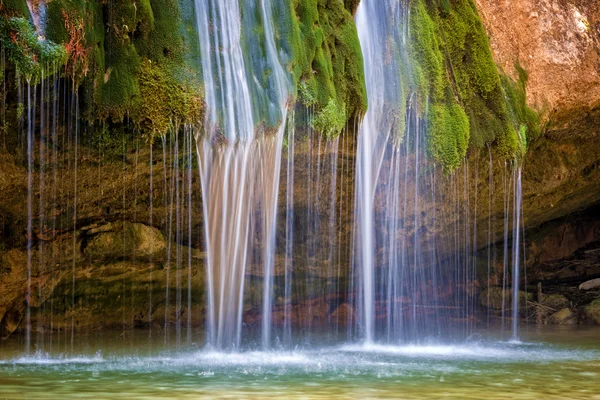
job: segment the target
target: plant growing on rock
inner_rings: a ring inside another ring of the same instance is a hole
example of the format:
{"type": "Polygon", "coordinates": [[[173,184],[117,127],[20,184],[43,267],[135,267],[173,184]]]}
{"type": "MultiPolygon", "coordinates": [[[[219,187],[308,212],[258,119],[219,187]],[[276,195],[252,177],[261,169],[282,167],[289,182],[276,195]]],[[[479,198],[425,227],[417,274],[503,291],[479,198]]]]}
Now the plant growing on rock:
{"type": "Polygon", "coordinates": [[[320,132],[328,138],[335,138],[341,133],[346,123],[346,112],[344,107],[337,104],[334,99],[330,99],[326,107],[317,113],[311,123],[314,129],[320,132]]]}
{"type": "Polygon", "coordinates": [[[26,18],[13,16],[0,17],[0,40],[6,52],[8,60],[13,64],[18,72],[25,77],[25,79],[34,85],[44,76],[54,75],[66,62],[68,57],[65,47],[48,40],[38,37],[34,29],[26,18]]]}

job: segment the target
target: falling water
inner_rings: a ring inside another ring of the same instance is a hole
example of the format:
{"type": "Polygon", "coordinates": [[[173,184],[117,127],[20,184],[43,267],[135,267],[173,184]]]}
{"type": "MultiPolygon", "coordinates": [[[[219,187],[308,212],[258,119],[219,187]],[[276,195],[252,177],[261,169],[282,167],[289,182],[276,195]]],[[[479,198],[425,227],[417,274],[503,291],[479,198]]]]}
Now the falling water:
{"type": "MultiPolygon", "coordinates": [[[[359,128],[358,137],[355,207],[355,273],[351,291],[355,290],[357,315],[354,336],[368,344],[377,341],[395,342],[424,340],[429,337],[445,340],[455,337],[466,338],[473,334],[478,315],[477,299],[480,277],[477,271],[478,255],[482,230],[478,223],[483,207],[479,207],[479,156],[473,157],[450,175],[439,169],[427,155],[427,104],[417,105],[412,94],[402,92],[407,86],[403,80],[411,62],[407,48],[409,13],[404,2],[397,0],[376,1],[364,0],[359,5],[356,22],[363,53],[369,108],[359,128]]],[[[513,168],[513,177],[509,185],[507,175],[510,166],[506,165],[504,179],[504,270],[502,274],[502,297],[506,292],[507,281],[512,276],[512,313],[513,337],[517,337],[520,256],[521,198],[520,167],[513,168]],[[507,270],[510,262],[513,266],[512,271],[507,270]],[[512,225],[512,247],[510,242],[512,225]]],[[[491,231],[492,195],[490,188],[487,230],[491,231]]],[[[493,186],[492,161],[490,157],[490,187],[493,186]]],[[[488,270],[491,271],[491,254],[488,249],[488,270]]],[[[488,272],[487,284],[488,296],[491,289],[488,272]]],[[[503,300],[502,319],[506,318],[503,300]]]]}
{"type": "Polygon", "coordinates": [[[519,290],[520,262],[521,254],[520,250],[521,218],[522,189],[521,176],[521,168],[520,166],[514,169],[514,194],[513,236],[513,244],[512,293],[512,339],[517,340],[519,336],[518,331],[519,309],[519,290]]]}
{"type": "MultiPolygon", "coordinates": [[[[34,141],[33,134],[34,127],[33,118],[33,113],[31,101],[31,84],[29,80],[27,83],[27,170],[27,183],[28,187],[27,204],[27,264],[27,289],[26,300],[27,304],[26,325],[26,353],[30,353],[31,337],[31,299],[32,293],[31,289],[33,238],[33,193],[33,159],[34,155],[33,142],[34,141]]],[[[33,107],[35,109],[35,101],[33,107]]]]}
{"type": "MultiPolygon", "coordinates": [[[[364,59],[370,107],[359,127],[356,141],[349,126],[339,138],[330,139],[312,129],[313,106],[287,110],[291,88],[273,28],[270,1],[195,0],[207,105],[204,129],[174,123],[169,132],[149,145],[149,226],[158,223],[166,234],[165,268],[155,268],[153,256],[149,256],[147,323],[162,325],[164,343],[170,342],[170,330],[174,326],[176,344],[193,345],[193,306],[200,296],[192,291],[192,245],[203,240],[194,236],[194,200],[201,198],[195,189],[192,165],[198,161],[206,253],[207,344],[218,349],[240,349],[250,333],[259,336],[263,349],[279,343],[290,349],[299,335],[306,345],[322,344],[323,336],[315,335],[317,328],[325,326],[334,340],[347,324],[347,337],[371,342],[417,341],[428,336],[445,339],[451,336],[448,322],[459,321],[461,339],[473,334],[477,313],[477,259],[483,230],[489,243],[496,241],[491,229],[501,223],[502,241],[487,250],[486,286],[502,286],[502,321],[512,319],[512,337],[518,339],[519,287],[522,248],[521,167],[504,164],[503,184],[494,184],[493,166],[502,163],[489,157],[489,187],[487,226],[477,224],[486,207],[478,203],[479,164],[467,164],[448,176],[427,157],[427,104],[418,105],[414,94],[404,92],[403,74],[409,69],[407,15],[404,0],[362,0],[356,18],[364,59]],[[503,202],[503,216],[491,217],[495,198],[503,202]],[[264,27],[264,35],[248,35],[258,23],[264,27]],[[503,259],[502,271],[494,271],[497,251],[503,259]],[[165,213],[154,220],[154,199],[165,213]],[[248,308],[257,317],[245,324],[248,308]],[[153,286],[165,289],[155,297],[153,286]],[[280,194],[280,180],[286,184],[280,194]]],[[[84,307],[76,254],[81,250],[79,212],[86,204],[77,197],[84,194],[79,167],[84,159],[79,146],[86,133],[80,122],[78,96],[67,80],[45,78],[36,86],[19,77],[20,97],[27,106],[20,139],[27,154],[27,278],[26,351],[31,351],[33,322],[40,333],[46,313],[32,314],[36,267],[33,250],[38,251],[39,265],[52,265],[52,287],[66,276],[69,284],[64,326],[56,329],[59,339],[74,345],[78,309],[84,307]],[[74,250],[72,255],[49,251],[37,244],[36,234],[43,236],[44,230],[66,232],[74,250]],[[62,161],[67,167],[59,167],[59,147],[66,149],[62,161]],[[69,268],[63,268],[62,257],[70,260],[69,268]],[[55,218],[62,211],[68,219],[55,218]],[[57,133],[62,122],[65,134],[57,133]]],[[[121,293],[123,331],[134,324],[134,281],[129,292],[123,285],[121,293]]],[[[133,219],[138,218],[138,159],[142,150],[136,144],[134,195],[122,186],[122,208],[127,209],[133,200],[133,219]]],[[[54,293],[50,297],[50,332],[54,331],[54,293]]],[[[124,138],[121,151],[123,166],[129,162],[124,138]]],[[[125,223],[129,217],[124,212],[118,216],[125,223]]]]}
{"type": "MultiPolygon", "coordinates": [[[[375,333],[375,253],[378,247],[375,241],[375,196],[386,149],[390,143],[397,143],[399,133],[395,131],[397,121],[390,117],[392,109],[400,106],[401,86],[396,76],[400,69],[394,56],[390,63],[383,60],[387,53],[386,44],[388,36],[399,45],[404,39],[402,25],[385,15],[397,17],[401,11],[399,2],[391,1],[378,2],[374,1],[362,1],[359,6],[356,16],[356,23],[363,52],[366,84],[369,101],[369,108],[360,127],[358,136],[356,201],[355,212],[356,216],[358,253],[356,262],[361,266],[361,276],[359,281],[362,299],[360,303],[363,333],[366,342],[373,342],[375,333]],[[379,21],[376,25],[371,21],[379,21]]],[[[397,155],[397,151],[392,152],[397,155]]]]}
{"type": "Polygon", "coordinates": [[[38,35],[43,36],[45,32],[46,24],[46,0],[27,0],[27,5],[30,13],[38,35]]]}
{"type": "Polygon", "coordinates": [[[291,308],[292,288],[292,264],[294,248],[293,246],[294,240],[294,177],[295,159],[294,155],[295,145],[295,132],[294,128],[295,120],[295,115],[293,112],[290,121],[290,125],[291,129],[288,129],[287,136],[287,162],[286,185],[286,217],[285,221],[286,225],[285,246],[285,265],[284,288],[284,313],[283,336],[283,344],[289,348],[292,343],[291,308]]]}
{"type": "Polygon", "coordinates": [[[203,198],[207,259],[207,279],[208,305],[207,326],[209,343],[218,348],[234,348],[240,346],[246,269],[249,264],[256,263],[262,268],[263,284],[261,339],[263,347],[269,347],[271,342],[271,319],[275,234],[282,145],[287,116],[288,78],[280,61],[273,32],[270,0],[258,4],[226,0],[196,0],[196,14],[200,41],[207,108],[206,133],[196,135],[203,198]],[[256,22],[264,27],[264,36],[257,38],[248,34],[256,22]],[[263,57],[262,69],[255,63],[248,63],[247,58],[257,54],[263,57]],[[272,71],[262,83],[254,77],[265,76],[266,69],[272,71]],[[255,254],[252,250],[257,244],[260,254],[255,254]],[[258,21],[251,21],[253,15],[259,15],[258,21]],[[244,7],[244,18],[240,14],[240,7],[244,7]]]}

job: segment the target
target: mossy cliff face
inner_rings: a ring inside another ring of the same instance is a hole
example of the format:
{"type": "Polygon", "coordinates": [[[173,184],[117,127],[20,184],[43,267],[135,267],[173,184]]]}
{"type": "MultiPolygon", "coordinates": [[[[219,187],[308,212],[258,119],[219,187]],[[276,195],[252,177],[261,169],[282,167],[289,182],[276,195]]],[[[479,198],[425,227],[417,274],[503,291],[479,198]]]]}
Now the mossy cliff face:
{"type": "Polygon", "coordinates": [[[156,1],[149,0],[112,2],[73,0],[48,0],[46,16],[44,38],[34,34],[29,11],[25,0],[12,0],[1,6],[2,22],[0,26],[0,36],[8,54],[9,66],[27,78],[33,76],[39,78],[43,68],[45,78],[57,72],[70,81],[79,94],[84,117],[89,122],[105,121],[120,122],[126,117],[137,125],[145,135],[154,136],[164,134],[175,122],[197,124],[202,120],[201,82],[197,71],[189,62],[194,56],[196,39],[185,28],[178,0],[156,1]]]}
{"type": "Polygon", "coordinates": [[[492,56],[487,36],[475,6],[472,0],[416,0],[411,2],[410,29],[410,53],[415,62],[410,73],[409,85],[416,94],[421,110],[426,110],[428,101],[429,145],[429,154],[447,170],[452,171],[462,164],[469,148],[474,151],[490,145],[494,146],[500,156],[507,159],[522,158],[526,150],[527,137],[536,137],[539,132],[537,114],[526,105],[525,98],[527,74],[523,69],[516,80],[512,80],[499,70],[492,56]]]}
{"type": "MultiPolygon", "coordinates": [[[[139,2],[119,1],[108,4],[96,1],[52,0],[47,3],[46,40],[40,41],[29,35],[36,44],[54,45],[66,55],[52,64],[65,65],[63,74],[83,89],[79,91],[83,108],[88,121],[121,121],[126,117],[149,136],[161,135],[178,123],[184,122],[196,124],[202,121],[203,110],[197,37],[190,17],[181,13],[192,8],[190,0],[160,2],[149,0],[139,2]]],[[[415,95],[421,114],[429,121],[429,154],[448,171],[456,169],[464,160],[468,150],[494,144],[505,158],[522,157],[528,138],[537,134],[537,118],[524,103],[527,75],[524,71],[513,81],[499,73],[491,54],[488,40],[472,0],[415,0],[410,2],[409,55],[414,62],[404,73],[403,106],[415,95]]],[[[336,137],[351,119],[361,118],[367,107],[361,50],[352,14],[358,5],[357,1],[289,0],[278,4],[274,24],[276,38],[283,53],[287,54],[287,68],[293,79],[299,102],[314,109],[313,127],[328,137],[336,137]]],[[[30,15],[23,1],[13,0],[2,13],[20,17],[22,31],[30,15]]],[[[38,57],[42,66],[51,57],[38,57]]],[[[25,70],[24,66],[16,64],[17,70],[25,70]]],[[[5,32],[6,43],[11,32],[5,32]]]]}
{"type": "Polygon", "coordinates": [[[107,328],[126,328],[173,325],[177,319],[183,324],[187,323],[187,309],[191,311],[193,326],[198,326],[203,319],[204,289],[203,255],[195,250],[191,251],[190,263],[185,266],[172,262],[182,254],[188,255],[190,249],[167,242],[158,230],[142,224],[125,222],[114,224],[88,226],[81,230],[64,234],[52,241],[40,243],[31,253],[31,269],[30,296],[23,296],[28,292],[27,251],[12,250],[0,256],[0,280],[6,291],[0,298],[0,337],[6,337],[24,326],[27,305],[31,306],[31,319],[34,330],[57,331],[84,330],[107,328]],[[188,282],[194,296],[190,309],[186,297],[185,305],[176,311],[178,291],[182,287],[188,288],[188,282]]]}
{"type": "MultiPolygon", "coordinates": [[[[199,47],[193,14],[193,0],[166,0],[116,1],[48,0],[45,40],[40,40],[33,33],[30,14],[25,0],[11,0],[4,3],[1,10],[6,22],[0,27],[3,39],[9,52],[9,59],[23,75],[33,74],[32,67],[25,64],[28,48],[18,52],[11,51],[11,31],[23,31],[21,36],[30,41],[26,45],[37,49],[36,64],[62,67],[61,72],[74,83],[74,87],[81,87],[82,105],[88,121],[108,120],[118,123],[126,117],[137,124],[143,132],[151,136],[163,135],[174,122],[196,124],[202,121],[203,112],[199,47]],[[63,52],[58,55],[46,56],[42,50],[55,48],[63,52]]],[[[357,1],[290,0],[276,4],[274,27],[282,51],[288,55],[287,66],[303,103],[312,105],[316,111],[314,126],[328,136],[338,136],[348,120],[363,115],[367,105],[361,50],[351,12],[357,7],[357,1]]]]}
{"type": "Polygon", "coordinates": [[[288,68],[293,74],[298,91],[299,101],[305,105],[314,107],[316,112],[314,127],[330,137],[339,135],[349,119],[362,117],[367,107],[367,99],[364,81],[362,53],[356,29],[351,12],[356,8],[357,2],[337,0],[333,1],[319,0],[289,0],[291,20],[278,25],[280,30],[287,28],[286,35],[293,58],[288,68]]]}
{"type": "Polygon", "coordinates": [[[490,46],[494,59],[507,75],[517,80],[527,71],[526,103],[540,114],[542,126],[540,135],[529,138],[527,153],[524,159],[523,191],[526,222],[530,227],[540,226],[547,221],[562,218],[575,212],[584,212],[600,202],[600,172],[598,167],[600,150],[600,37],[600,9],[597,1],[589,0],[521,0],[506,2],[491,0],[475,0],[476,5],[490,39],[490,46]]]}

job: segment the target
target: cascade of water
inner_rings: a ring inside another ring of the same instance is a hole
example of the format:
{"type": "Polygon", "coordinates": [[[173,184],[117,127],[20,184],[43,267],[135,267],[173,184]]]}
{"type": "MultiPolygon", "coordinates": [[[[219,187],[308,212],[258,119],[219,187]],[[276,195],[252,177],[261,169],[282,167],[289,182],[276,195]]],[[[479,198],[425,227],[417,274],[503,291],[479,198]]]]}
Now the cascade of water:
{"type": "Polygon", "coordinates": [[[508,266],[509,260],[508,255],[509,221],[509,206],[510,190],[511,186],[508,181],[507,172],[507,165],[506,161],[504,165],[503,182],[503,187],[504,213],[503,218],[504,224],[503,247],[503,261],[502,284],[502,311],[501,315],[502,325],[502,333],[504,333],[506,312],[505,314],[506,302],[506,292],[508,273],[508,266]]]}
{"type": "Polygon", "coordinates": [[[491,292],[489,289],[491,286],[491,273],[492,251],[493,246],[492,243],[492,208],[494,189],[493,160],[491,148],[488,147],[489,156],[488,171],[489,172],[488,179],[488,219],[487,230],[488,228],[487,241],[488,245],[487,250],[487,272],[486,287],[488,288],[487,293],[486,304],[488,305],[487,310],[487,323],[488,329],[490,322],[490,296],[491,292]]]}
{"type": "Polygon", "coordinates": [[[200,42],[207,108],[206,125],[209,132],[196,135],[203,203],[207,254],[208,342],[217,348],[234,348],[240,346],[246,268],[248,264],[257,261],[262,270],[263,284],[261,339],[263,347],[271,346],[271,317],[276,215],[281,151],[287,116],[287,99],[289,91],[289,80],[279,58],[274,35],[271,2],[267,0],[258,4],[235,0],[196,0],[196,17],[200,42]],[[246,35],[257,22],[264,28],[264,35],[246,35]],[[259,64],[270,74],[263,74],[256,65],[246,59],[260,56],[263,62],[259,64]],[[274,135],[268,128],[259,129],[260,120],[276,127],[274,135]],[[255,245],[259,246],[261,254],[254,254],[250,249],[255,245]],[[269,76],[263,84],[257,80],[256,76],[269,76]],[[240,7],[246,11],[241,17],[240,7]]]}
{"type": "Polygon", "coordinates": [[[164,175],[165,179],[165,195],[168,199],[168,205],[165,218],[167,225],[168,234],[167,235],[167,257],[166,274],[165,297],[164,335],[163,340],[165,344],[168,342],[169,334],[169,318],[170,296],[171,274],[173,266],[172,263],[172,250],[173,234],[174,194],[175,196],[174,183],[175,175],[173,166],[175,165],[173,147],[174,135],[170,135],[168,142],[166,135],[163,135],[163,159],[166,162],[164,175]],[[167,168],[171,168],[169,182],[167,187],[167,168]],[[169,158],[166,157],[166,150],[168,144],[169,158]]]}
{"type": "MultiPolygon", "coordinates": [[[[478,271],[478,256],[483,227],[479,223],[484,208],[480,204],[480,181],[479,159],[475,156],[447,178],[427,156],[427,126],[428,104],[414,104],[412,97],[403,92],[403,75],[410,65],[407,41],[408,12],[405,2],[397,0],[363,0],[357,9],[356,22],[363,53],[369,108],[359,128],[356,170],[354,261],[354,274],[350,292],[357,310],[356,335],[368,343],[380,340],[395,342],[403,340],[421,340],[430,335],[447,338],[455,333],[449,323],[460,324],[459,335],[464,338],[473,334],[480,312],[476,302],[480,278],[478,271]],[[439,226],[441,220],[451,222],[445,226],[439,226]],[[439,234],[446,239],[443,243],[437,239],[439,234]],[[451,256],[442,259],[440,254],[451,256]]],[[[506,164],[504,176],[504,270],[502,274],[503,297],[508,284],[509,267],[512,262],[513,335],[516,335],[518,314],[519,236],[521,198],[517,171],[511,179],[506,164]],[[510,221],[512,214],[512,256],[509,257],[510,221]]],[[[488,201],[488,243],[491,239],[493,188],[492,158],[490,153],[490,191],[488,201]]],[[[491,280],[491,250],[488,250],[488,288],[491,280]]],[[[502,318],[506,317],[503,298],[502,318]]]]}
{"type": "Polygon", "coordinates": [[[387,54],[386,44],[388,37],[396,43],[400,43],[402,33],[400,25],[385,15],[399,16],[401,4],[397,1],[364,1],[359,4],[356,16],[356,23],[363,54],[367,92],[369,99],[369,108],[359,129],[358,140],[356,176],[356,195],[355,218],[357,226],[356,242],[358,251],[356,263],[361,266],[359,314],[365,341],[370,342],[374,340],[375,324],[375,252],[377,248],[375,241],[375,198],[385,151],[391,137],[396,140],[394,129],[396,122],[393,118],[389,118],[389,105],[398,105],[401,89],[396,75],[399,69],[394,56],[389,63],[385,58],[387,54]],[[371,22],[378,21],[377,25],[371,22]]]}
{"type": "MultiPolygon", "coordinates": [[[[32,296],[31,289],[32,267],[33,235],[33,229],[32,225],[33,221],[33,156],[33,140],[34,142],[33,133],[34,126],[33,121],[33,113],[31,101],[31,84],[28,79],[27,86],[27,130],[26,134],[27,152],[27,183],[28,187],[27,202],[27,286],[26,301],[27,305],[26,318],[26,325],[25,352],[29,355],[31,343],[31,302],[32,296]]],[[[35,108],[35,101],[33,106],[35,108]]]]}
{"type": "Polygon", "coordinates": [[[288,349],[292,344],[292,328],[291,324],[292,320],[292,294],[294,235],[294,193],[295,143],[295,113],[291,113],[287,135],[287,159],[286,188],[286,209],[285,258],[284,291],[284,310],[283,343],[288,349]]]}
{"type": "MultiPolygon", "coordinates": [[[[150,143],[149,170],[149,217],[149,225],[153,227],[153,220],[154,188],[154,178],[153,174],[154,170],[153,164],[154,148],[154,144],[152,140],[150,143]]],[[[152,309],[153,300],[152,296],[153,286],[153,273],[154,267],[153,258],[151,254],[149,261],[149,269],[148,292],[148,313],[149,335],[149,342],[152,343],[152,309]]]]}
{"type": "Polygon", "coordinates": [[[192,147],[193,135],[190,129],[186,129],[185,135],[186,139],[187,169],[187,179],[188,221],[188,251],[187,256],[188,272],[187,281],[188,279],[187,314],[187,345],[190,346],[192,342],[192,263],[192,206],[193,188],[192,184],[193,180],[193,170],[192,172],[193,158],[192,147]]]}
{"type": "MultiPolygon", "coordinates": [[[[58,204],[57,194],[58,176],[58,128],[59,106],[60,80],[56,77],[54,80],[52,95],[52,132],[51,136],[52,144],[52,178],[51,202],[52,206],[51,215],[56,217],[58,204]]],[[[53,248],[51,262],[52,270],[51,277],[52,287],[55,287],[56,281],[56,276],[57,272],[55,267],[60,256],[57,252],[57,248],[53,248]]],[[[50,299],[50,349],[51,351],[53,342],[52,337],[54,330],[54,291],[50,299]]],[[[54,236],[57,229],[56,218],[52,218],[52,224],[51,231],[54,236]]]]}
{"type": "Polygon", "coordinates": [[[518,333],[519,306],[519,292],[520,260],[521,256],[520,249],[521,244],[520,240],[521,228],[521,207],[522,199],[521,166],[517,166],[513,171],[514,177],[514,206],[513,227],[513,231],[512,235],[513,241],[512,249],[513,253],[513,261],[512,276],[513,280],[512,285],[512,339],[517,340],[519,336],[518,333]]]}
{"type": "Polygon", "coordinates": [[[46,22],[46,0],[27,0],[27,5],[35,27],[36,27],[36,32],[39,36],[43,36],[45,34],[46,22]]]}
{"type": "MultiPolygon", "coordinates": [[[[174,135],[174,167],[173,178],[175,202],[174,206],[175,214],[174,238],[175,240],[175,262],[172,264],[175,269],[175,292],[176,296],[175,313],[176,341],[178,347],[181,343],[181,320],[182,294],[181,290],[182,272],[181,268],[182,264],[180,248],[177,244],[181,242],[181,222],[182,206],[181,201],[183,197],[181,194],[181,187],[180,183],[183,183],[180,177],[180,151],[179,134],[174,135]]],[[[175,132],[179,132],[178,128],[175,132]]]]}
{"type": "Polygon", "coordinates": [[[72,98],[74,103],[74,108],[75,112],[73,116],[75,128],[74,129],[74,142],[73,146],[74,152],[73,156],[74,160],[73,189],[73,233],[72,246],[73,250],[72,259],[72,304],[71,327],[71,349],[73,351],[75,331],[75,317],[76,313],[75,292],[76,267],[77,237],[77,218],[78,196],[78,166],[79,162],[78,158],[79,124],[79,100],[77,92],[73,90],[74,94],[72,98]]]}

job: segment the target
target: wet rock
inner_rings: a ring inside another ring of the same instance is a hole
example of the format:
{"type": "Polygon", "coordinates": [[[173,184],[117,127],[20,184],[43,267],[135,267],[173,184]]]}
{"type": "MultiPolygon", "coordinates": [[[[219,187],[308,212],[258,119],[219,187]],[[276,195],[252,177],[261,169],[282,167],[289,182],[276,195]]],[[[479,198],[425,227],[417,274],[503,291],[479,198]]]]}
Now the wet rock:
{"type": "Polygon", "coordinates": [[[352,320],[353,318],[354,311],[351,305],[344,303],[339,306],[329,317],[331,321],[337,321],[338,323],[352,320]]]}
{"type": "MultiPolygon", "coordinates": [[[[496,287],[492,287],[483,291],[480,296],[480,302],[482,306],[494,309],[502,309],[504,299],[504,308],[509,310],[512,306],[512,290],[508,289],[502,290],[502,288],[496,287]]],[[[523,291],[519,291],[519,308],[523,310],[526,306],[526,303],[533,300],[533,294],[523,291]]]]}
{"type": "Polygon", "coordinates": [[[105,232],[109,232],[113,230],[113,225],[110,223],[100,226],[98,226],[95,224],[91,226],[84,228],[82,228],[82,231],[86,231],[86,234],[89,236],[97,235],[97,234],[105,232]]]}
{"type": "Polygon", "coordinates": [[[579,288],[581,290],[589,290],[593,289],[600,288],[600,278],[596,278],[598,279],[593,279],[585,282],[580,285],[579,288]]]}
{"type": "Polygon", "coordinates": [[[85,254],[95,261],[114,259],[144,259],[157,255],[166,249],[166,242],[163,235],[158,229],[139,223],[122,222],[122,223],[113,224],[110,231],[101,230],[89,240],[85,249],[85,254]]]}
{"type": "Polygon", "coordinates": [[[569,303],[568,299],[564,296],[560,294],[549,294],[547,295],[543,295],[542,299],[541,304],[554,310],[561,310],[565,308],[569,303]]]}
{"type": "Polygon", "coordinates": [[[596,299],[589,305],[585,308],[585,314],[588,320],[598,325],[600,325],[600,299],[596,299]]]}
{"type": "Polygon", "coordinates": [[[551,315],[548,319],[548,323],[553,324],[563,324],[574,323],[575,321],[573,318],[574,315],[572,311],[568,308],[564,308],[551,315]]]}

